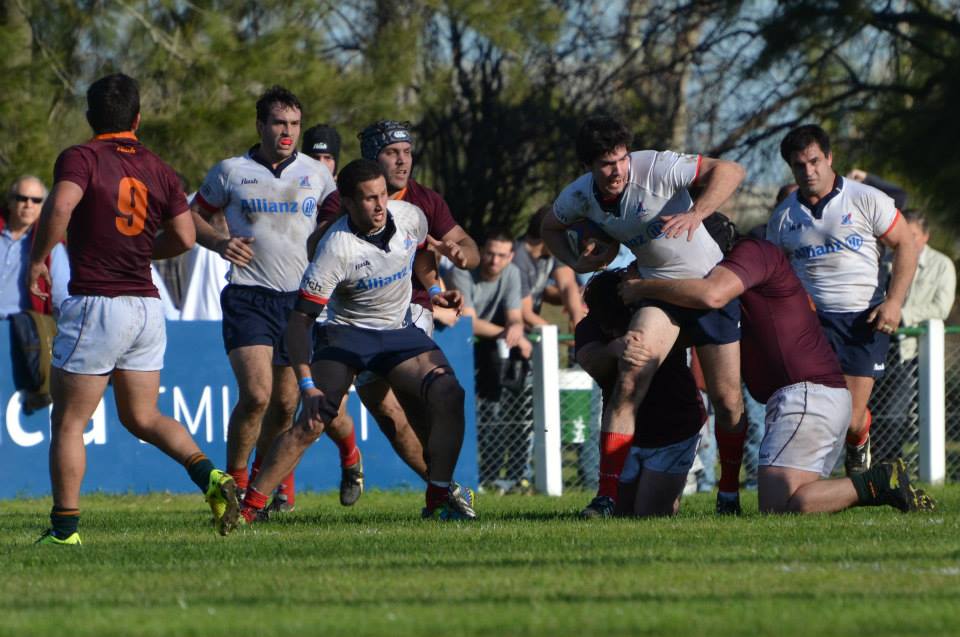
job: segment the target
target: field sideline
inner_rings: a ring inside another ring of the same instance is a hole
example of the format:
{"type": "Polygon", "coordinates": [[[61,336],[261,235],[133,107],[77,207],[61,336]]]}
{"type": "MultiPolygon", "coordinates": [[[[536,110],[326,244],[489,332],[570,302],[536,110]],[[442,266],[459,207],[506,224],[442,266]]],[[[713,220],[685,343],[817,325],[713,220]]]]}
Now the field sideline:
{"type": "MultiPolygon", "coordinates": [[[[889,508],[857,509],[829,516],[715,518],[712,494],[687,497],[678,519],[581,522],[572,515],[589,497],[581,491],[560,498],[480,496],[480,523],[443,525],[416,519],[422,496],[417,493],[368,492],[353,510],[340,507],[334,494],[306,494],[298,498],[298,511],[283,519],[221,538],[213,534],[200,496],[85,496],[81,532],[85,545],[77,550],[31,546],[46,523],[49,499],[0,501],[0,635],[346,635],[640,635],[960,635],[960,485],[931,489],[941,507],[933,514],[903,515],[889,508]]],[[[756,498],[747,494],[744,510],[756,512],[756,498]]]]}

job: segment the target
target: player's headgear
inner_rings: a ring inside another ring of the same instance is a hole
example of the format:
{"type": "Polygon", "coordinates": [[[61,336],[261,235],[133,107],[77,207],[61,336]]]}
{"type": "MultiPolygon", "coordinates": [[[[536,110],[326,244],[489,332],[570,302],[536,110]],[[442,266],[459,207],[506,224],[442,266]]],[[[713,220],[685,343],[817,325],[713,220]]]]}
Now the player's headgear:
{"type": "Polygon", "coordinates": [[[736,242],[739,238],[739,234],[735,225],[727,216],[720,212],[714,212],[703,220],[704,227],[718,245],[722,253],[725,255],[731,250],[736,242]]]}
{"type": "Polygon", "coordinates": [[[413,143],[413,138],[410,130],[411,126],[410,122],[400,122],[392,120],[381,120],[365,128],[358,136],[361,143],[361,156],[365,159],[376,160],[381,151],[387,146],[395,143],[406,142],[413,143]]]}
{"type": "Polygon", "coordinates": [[[341,137],[335,128],[326,124],[319,124],[308,129],[303,135],[302,151],[308,155],[325,154],[329,154],[333,156],[335,163],[339,163],[339,157],[341,145],[341,137]]]}

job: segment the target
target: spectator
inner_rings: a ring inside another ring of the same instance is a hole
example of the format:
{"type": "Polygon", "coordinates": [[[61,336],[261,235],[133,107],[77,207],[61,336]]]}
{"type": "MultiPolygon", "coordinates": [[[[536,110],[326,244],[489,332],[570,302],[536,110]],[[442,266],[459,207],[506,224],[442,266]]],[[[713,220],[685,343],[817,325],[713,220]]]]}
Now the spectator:
{"type": "Polygon", "coordinates": [[[56,244],[50,256],[48,267],[51,274],[52,288],[49,296],[45,299],[30,293],[26,280],[31,246],[34,240],[36,223],[47,195],[46,187],[39,178],[27,175],[15,180],[8,191],[7,201],[8,207],[0,216],[0,286],[0,318],[6,318],[23,311],[32,310],[42,314],[53,315],[58,313],[60,304],[66,297],[70,273],[66,250],[62,244],[56,244]]]}
{"type": "Polygon", "coordinates": [[[480,460],[480,482],[488,487],[493,487],[503,471],[505,476],[499,486],[505,491],[521,482],[526,467],[532,422],[527,417],[511,418],[508,402],[517,404],[525,381],[528,360],[533,347],[524,335],[520,271],[511,263],[514,257],[513,238],[505,232],[497,230],[489,234],[481,252],[480,266],[469,271],[456,269],[448,273],[449,288],[460,290],[464,297],[463,314],[473,319],[473,332],[477,340],[475,346],[476,388],[478,403],[478,441],[480,460]]]}
{"type": "MultiPolygon", "coordinates": [[[[918,373],[918,341],[916,337],[899,335],[892,342],[887,358],[888,382],[884,383],[884,391],[877,391],[877,428],[885,433],[877,437],[884,442],[877,452],[877,457],[882,460],[896,458],[901,452],[904,441],[917,430],[918,385],[914,380],[918,373]]],[[[956,269],[952,259],[928,245],[930,234],[928,221],[923,213],[917,210],[909,209],[903,211],[904,218],[920,252],[916,274],[910,287],[902,310],[901,327],[916,327],[928,319],[946,320],[954,304],[956,288],[956,269]]],[[[885,264],[889,268],[889,259],[885,264]]]]}
{"type": "Polygon", "coordinates": [[[573,269],[557,261],[551,254],[542,239],[540,231],[543,219],[551,210],[551,205],[542,207],[531,217],[525,235],[515,242],[513,264],[519,269],[521,276],[522,312],[525,325],[531,328],[549,323],[540,315],[543,301],[549,302],[559,300],[570,320],[569,331],[585,316],[578,283],[573,269]],[[550,278],[556,283],[555,287],[550,285],[550,278]],[[555,292],[556,296],[550,295],[551,291],[555,292]]]}

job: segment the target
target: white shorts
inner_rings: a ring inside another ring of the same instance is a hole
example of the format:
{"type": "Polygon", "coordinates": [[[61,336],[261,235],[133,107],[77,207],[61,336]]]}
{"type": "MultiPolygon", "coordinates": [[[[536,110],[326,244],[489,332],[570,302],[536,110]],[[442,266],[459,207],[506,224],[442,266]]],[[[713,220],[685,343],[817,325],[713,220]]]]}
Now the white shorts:
{"type": "Polygon", "coordinates": [[[652,448],[632,447],[623,468],[619,481],[623,483],[632,483],[645,470],[673,474],[686,475],[693,464],[700,439],[700,433],[689,438],[663,447],[652,448]]]}
{"type": "Polygon", "coordinates": [[[105,374],[117,369],[133,371],[158,371],[162,369],[166,341],[164,312],[161,300],[156,298],[132,296],[107,297],[99,296],[71,296],[63,302],[57,326],[58,332],[53,345],[53,366],[75,374],[105,374]]]}
{"type": "MultiPolygon", "coordinates": [[[[428,336],[433,339],[434,327],[433,313],[419,304],[411,303],[409,309],[409,314],[411,322],[428,336]]],[[[380,378],[378,374],[368,370],[364,370],[358,374],[354,382],[354,387],[359,387],[375,381],[380,378]]]]}
{"type": "Polygon", "coordinates": [[[766,431],[761,444],[759,455],[759,465],[789,468],[817,473],[825,477],[830,474],[843,448],[845,434],[851,417],[852,408],[850,392],[844,388],[835,388],[808,382],[802,382],[782,388],[775,392],[766,404],[766,431]]]}

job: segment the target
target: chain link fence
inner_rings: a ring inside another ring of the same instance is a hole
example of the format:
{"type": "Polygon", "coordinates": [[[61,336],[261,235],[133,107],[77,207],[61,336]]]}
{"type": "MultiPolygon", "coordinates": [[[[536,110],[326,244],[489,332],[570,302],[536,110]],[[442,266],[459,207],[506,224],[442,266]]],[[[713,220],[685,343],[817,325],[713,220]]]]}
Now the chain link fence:
{"type": "MultiPolygon", "coordinates": [[[[535,472],[533,405],[537,388],[533,386],[533,375],[524,369],[522,374],[514,373],[514,382],[505,384],[496,396],[478,394],[477,406],[478,449],[481,487],[485,490],[501,493],[532,493],[535,472]]],[[[918,360],[915,355],[903,357],[897,341],[888,354],[886,372],[876,385],[869,405],[873,416],[871,435],[873,457],[875,461],[902,456],[915,476],[918,472],[920,451],[919,414],[920,384],[918,360]]],[[[599,463],[598,441],[602,403],[599,389],[588,374],[579,368],[561,368],[558,373],[561,469],[563,489],[596,489],[599,463]]],[[[946,425],[946,481],[960,481],[960,327],[947,327],[946,332],[945,363],[946,425]]],[[[745,454],[756,453],[756,445],[751,445],[745,454]]],[[[745,457],[744,466],[750,465],[751,457],[745,457]]]]}

